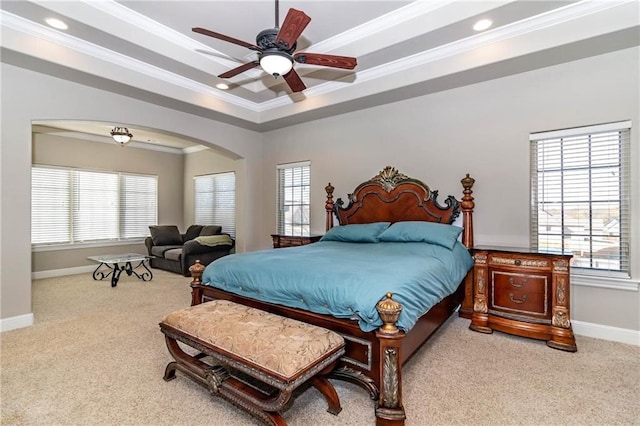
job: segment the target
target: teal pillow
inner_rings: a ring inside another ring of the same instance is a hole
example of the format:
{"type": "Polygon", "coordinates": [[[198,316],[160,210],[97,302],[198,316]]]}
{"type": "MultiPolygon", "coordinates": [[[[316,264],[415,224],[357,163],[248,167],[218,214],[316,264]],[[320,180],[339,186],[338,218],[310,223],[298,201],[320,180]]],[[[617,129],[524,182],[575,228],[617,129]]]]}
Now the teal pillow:
{"type": "Polygon", "coordinates": [[[388,227],[379,237],[380,241],[387,242],[425,242],[439,245],[452,250],[463,229],[457,226],[432,222],[410,221],[405,222],[397,222],[388,227]]]}
{"type": "Polygon", "coordinates": [[[336,226],[332,228],[324,234],[320,241],[335,241],[361,243],[375,243],[379,242],[378,236],[391,224],[388,222],[375,222],[377,223],[361,224],[357,224],[336,226]]]}

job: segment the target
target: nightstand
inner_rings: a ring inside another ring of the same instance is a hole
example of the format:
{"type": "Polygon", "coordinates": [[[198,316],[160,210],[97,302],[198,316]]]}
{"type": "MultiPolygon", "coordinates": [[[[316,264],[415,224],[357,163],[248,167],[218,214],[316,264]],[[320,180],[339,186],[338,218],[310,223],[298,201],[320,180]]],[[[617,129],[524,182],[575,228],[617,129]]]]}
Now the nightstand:
{"type": "Polygon", "coordinates": [[[273,242],[273,247],[276,248],[299,246],[310,244],[319,241],[322,236],[320,235],[294,236],[290,235],[272,234],[271,235],[273,242]]]}
{"type": "Polygon", "coordinates": [[[543,340],[552,348],[575,352],[577,348],[570,320],[570,262],[572,255],[545,252],[518,248],[490,247],[479,246],[472,249],[474,260],[473,311],[470,328],[476,332],[491,333],[495,330],[525,337],[543,340]]]}

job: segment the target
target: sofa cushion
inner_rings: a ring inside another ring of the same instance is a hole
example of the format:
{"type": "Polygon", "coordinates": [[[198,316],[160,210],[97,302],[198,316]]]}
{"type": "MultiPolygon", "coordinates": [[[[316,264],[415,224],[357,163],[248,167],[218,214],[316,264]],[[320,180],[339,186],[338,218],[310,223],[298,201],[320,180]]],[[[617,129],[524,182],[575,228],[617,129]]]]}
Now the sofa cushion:
{"type": "Polygon", "coordinates": [[[165,257],[165,252],[166,252],[173,249],[180,249],[183,247],[180,245],[165,245],[161,246],[153,246],[151,249],[151,253],[149,253],[153,256],[160,257],[165,257]]]}
{"type": "Polygon", "coordinates": [[[165,259],[175,261],[180,261],[180,259],[182,252],[182,248],[176,248],[165,251],[164,255],[165,259]]]}
{"type": "Polygon", "coordinates": [[[182,243],[183,242],[189,241],[193,239],[194,239],[199,236],[204,226],[200,225],[192,225],[188,227],[188,228],[182,237],[183,237],[182,243]]]}
{"type": "Polygon", "coordinates": [[[153,241],[154,245],[162,246],[169,245],[183,245],[182,237],[176,225],[160,225],[158,226],[149,226],[151,237],[153,241]]]}
{"type": "Polygon", "coordinates": [[[202,236],[206,236],[217,235],[221,233],[222,232],[222,228],[223,227],[219,226],[207,225],[209,226],[203,226],[203,227],[199,235],[202,236]]]}

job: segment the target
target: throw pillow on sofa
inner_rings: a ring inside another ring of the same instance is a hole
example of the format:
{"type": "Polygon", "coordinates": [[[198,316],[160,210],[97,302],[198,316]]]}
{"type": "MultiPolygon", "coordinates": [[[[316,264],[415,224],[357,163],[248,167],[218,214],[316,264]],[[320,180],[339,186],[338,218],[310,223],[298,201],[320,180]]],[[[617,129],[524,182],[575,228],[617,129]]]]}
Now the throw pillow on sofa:
{"type": "Polygon", "coordinates": [[[151,237],[154,245],[158,246],[177,245],[183,245],[182,237],[176,225],[159,225],[157,226],[149,226],[151,237]]]}
{"type": "Polygon", "coordinates": [[[190,225],[183,236],[183,243],[194,239],[199,236],[204,226],[200,225],[190,225]]]}
{"type": "Polygon", "coordinates": [[[202,236],[206,236],[217,235],[221,233],[222,232],[222,228],[223,227],[219,226],[207,225],[209,226],[203,226],[203,227],[199,235],[202,236]]]}

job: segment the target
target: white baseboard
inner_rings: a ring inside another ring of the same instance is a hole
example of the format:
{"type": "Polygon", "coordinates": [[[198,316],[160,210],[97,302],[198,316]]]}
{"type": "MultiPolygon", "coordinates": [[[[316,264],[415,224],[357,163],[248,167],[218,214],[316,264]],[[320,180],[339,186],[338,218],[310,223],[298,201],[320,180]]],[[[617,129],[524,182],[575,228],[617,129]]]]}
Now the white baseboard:
{"type": "Polygon", "coordinates": [[[20,328],[28,327],[34,325],[34,317],[33,313],[26,314],[8,318],[0,319],[0,331],[2,332],[20,328]]]}
{"type": "Polygon", "coordinates": [[[578,335],[623,343],[640,346],[640,330],[626,329],[603,325],[572,320],[571,322],[574,334],[578,335]]]}
{"type": "Polygon", "coordinates": [[[77,267],[60,269],[43,271],[32,272],[32,279],[40,279],[71,275],[79,274],[84,273],[91,273],[95,270],[97,265],[86,265],[77,267]]]}

